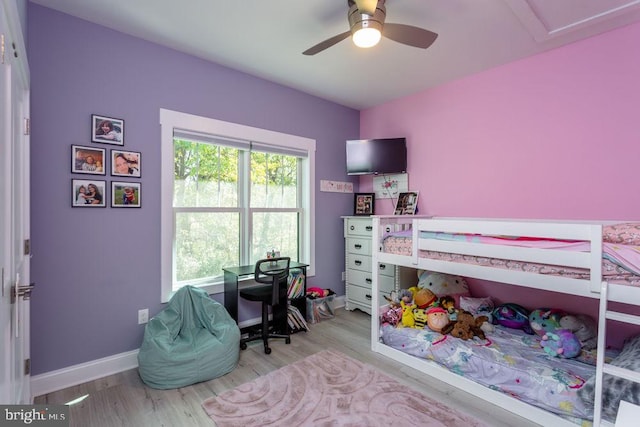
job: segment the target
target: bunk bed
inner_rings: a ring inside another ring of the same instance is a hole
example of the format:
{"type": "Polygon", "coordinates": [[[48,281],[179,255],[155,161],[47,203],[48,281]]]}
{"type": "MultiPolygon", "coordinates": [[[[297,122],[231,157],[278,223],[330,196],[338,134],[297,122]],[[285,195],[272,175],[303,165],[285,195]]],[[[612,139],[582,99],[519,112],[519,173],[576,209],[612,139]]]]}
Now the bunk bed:
{"type": "MultiPolygon", "coordinates": [[[[608,310],[609,301],[615,301],[636,306],[640,305],[640,270],[637,266],[621,268],[618,261],[625,256],[614,252],[627,237],[640,239],[640,229],[621,230],[619,222],[608,222],[447,218],[408,216],[373,216],[373,265],[384,263],[561,293],[599,299],[598,342],[595,368],[585,372],[575,369],[584,376],[591,375],[595,395],[593,407],[580,408],[572,414],[553,412],[547,407],[523,401],[488,384],[467,378],[458,370],[444,364],[435,362],[433,353],[426,356],[409,352],[403,346],[393,346],[393,336],[387,334],[380,320],[381,311],[386,307],[386,301],[379,301],[378,277],[374,274],[372,286],[372,350],[384,355],[542,425],[571,426],[593,419],[593,425],[613,425],[602,419],[602,399],[606,401],[607,385],[612,378],[640,382],[640,372],[618,366],[605,357],[607,319],[640,325],[640,316],[608,310]]],[[[412,340],[433,340],[433,337],[421,337],[412,340]]]]}

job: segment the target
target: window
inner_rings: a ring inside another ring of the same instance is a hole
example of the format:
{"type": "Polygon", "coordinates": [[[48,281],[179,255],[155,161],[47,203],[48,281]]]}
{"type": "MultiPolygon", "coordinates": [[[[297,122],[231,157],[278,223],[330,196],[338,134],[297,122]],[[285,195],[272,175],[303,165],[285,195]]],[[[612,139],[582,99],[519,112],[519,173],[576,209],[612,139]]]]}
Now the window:
{"type": "Polygon", "coordinates": [[[314,170],[315,141],[309,139],[161,109],[160,117],[162,129],[162,232],[162,302],[168,301],[172,293],[187,284],[205,287],[209,293],[222,292],[223,267],[250,264],[265,257],[267,251],[275,249],[295,260],[310,263],[308,274],[313,274],[314,254],[310,239],[313,234],[314,170]]]}

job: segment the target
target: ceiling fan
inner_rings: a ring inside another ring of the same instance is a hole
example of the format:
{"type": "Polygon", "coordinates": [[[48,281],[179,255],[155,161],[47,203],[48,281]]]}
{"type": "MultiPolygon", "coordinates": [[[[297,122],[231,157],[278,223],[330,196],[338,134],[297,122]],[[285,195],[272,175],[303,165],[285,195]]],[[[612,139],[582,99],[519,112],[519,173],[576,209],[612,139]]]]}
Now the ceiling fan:
{"type": "Polygon", "coordinates": [[[303,52],[304,55],[314,55],[336,44],[352,35],[354,43],[360,47],[371,47],[378,43],[382,36],[406,45],[426,49],[436,40],[438,34],[424,29],[409,25],[384,22],[386,15],[385,0],[347,0],[348,8],[348,19],[350,30],[332,37],[319,43],[303,52]]]}

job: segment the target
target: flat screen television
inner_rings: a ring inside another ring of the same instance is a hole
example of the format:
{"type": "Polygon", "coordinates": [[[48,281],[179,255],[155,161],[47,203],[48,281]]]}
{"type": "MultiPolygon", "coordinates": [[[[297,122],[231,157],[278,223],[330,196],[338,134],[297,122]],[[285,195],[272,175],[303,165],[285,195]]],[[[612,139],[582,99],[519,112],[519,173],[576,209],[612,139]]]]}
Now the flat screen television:
{"type": "Polygon", "coordinates": [[[407,161],[406,138],[384,138],[382,139],[350,140],[346,140],[346,153],[347,175],[383,174],[406,173],[407,161]]]}

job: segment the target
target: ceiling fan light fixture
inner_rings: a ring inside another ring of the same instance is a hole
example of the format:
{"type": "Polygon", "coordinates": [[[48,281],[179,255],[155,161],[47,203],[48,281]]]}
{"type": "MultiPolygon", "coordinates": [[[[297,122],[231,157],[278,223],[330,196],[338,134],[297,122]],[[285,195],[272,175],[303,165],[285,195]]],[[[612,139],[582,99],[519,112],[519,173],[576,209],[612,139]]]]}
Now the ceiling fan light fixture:
{"type": "Polygon", "coordinates": [[[368,27],[357,29],[353,34],[352,39],[355,45],[361,48],[369,48],[377,45],[381,38],[381,32],[376,28],[368,27]]]}

